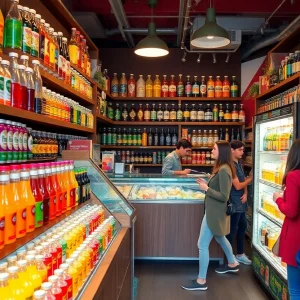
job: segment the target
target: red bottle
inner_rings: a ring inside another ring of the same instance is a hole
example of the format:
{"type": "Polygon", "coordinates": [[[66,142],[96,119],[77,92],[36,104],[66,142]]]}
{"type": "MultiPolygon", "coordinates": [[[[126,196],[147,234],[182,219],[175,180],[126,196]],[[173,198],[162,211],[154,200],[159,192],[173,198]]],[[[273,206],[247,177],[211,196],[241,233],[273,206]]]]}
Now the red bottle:
{"type": "Polygon", "coordinates": [[[54,241],[53,239],[49,239],[48,241],[49,247],[49,251],[52,256],[52,268],[53,272],[57,269],[59,264],[58,263],[58,252],[56,247],[55,246],[54,241]]]}
{"type": "Polygon", "coordinates": [[[35,228],[43,226],[43,196],[41,192],[39,187],[38,172],[38,165],[36,164],[31,164],[30,167],[31,167],[30,172],[30,181],[31,189],[35,199],[35,228]]]}
{"type": "Polygon", "coordinates": [[[62,264],[62,247],[61,243],[57,242],[59,241],[59,237],[58,235],[54,235],[53,238],[53,244],[57,250],[57,264],[59,268],[60,264],[62,264]]]}
{"type": "Polygon", "coordinates": [[[52,183],[53,187],[56,192],[56,216],[60,216],[62,212],[61,203],[60,199],[62,199],[62,191],[60,186],[58,182],[57,171],[58,173],[57,167],[57,163],[51,163],[52,179],[52,183]]]}
{"type": "Polygon", "coordinates": [[[50,197],[49,210],[49,220],[51,220],[55,218],[56,216],[56,204],[57,200],[56,196],[56,192],[53,186],[53,181],[51,167],[50,163],[46,163],[44,164],[45,170],[45,177],[46,187],[48,191],[50,197]]]}
{"type": "Polygon", "coordinates": [[[52,290],[53,284],[50,282],[43,282],[41,286],[42,290],[46,292],[45,299],[46,300],[56,300],[55,296],[53,295],[52,290]]]}
{"type": "Polygon", "coordinates": [[[169,85],[169,97],[176,97],[176,83],[174,77],[174,75],[171,75],[171,77],[169,85]]]}
{"type": "Polygon", "coordinates": [[[61,264],[59,267],[63,272],[62,278],[67,282],[68,288],[68,293],[67,300],[72,300],[73,298],[73,291],[72,278],[70,274],[68,272],[69,265],[67,264],[61,264]]]}
{"type": "Polygon", "coordinates": [[[167,76],[165,75],[163,75],[163,79],[161,85],[161,96],[164,97],[168,97],[169,95],[169,87],[167,79],[167,76]]]}
{"type": "Polygon", "coordinates": [[[44,224],[48,222],[49,221],[50,209],[49,205],[50,203],[50,196],[47,188],[45,172],[44,164],[43,163],[39,163],[38,166],[38,180],[40,191],[42,195],[43,201],[43,220],[44,224]]]}
{"type": "Polygon", "coordinates": [[[48,281],[52,283],[53,287],[52,285],[52,290],[51,290],[56,299],[57,300],[62,300],[63,298],[63,294],[62,289],[58,286],[58,282],[59,278],[57,276],[53,275],[53,276],[48,277],[48,281]]]}
{"type": "Polygon", "coordinates": [[[62,290],[62,299],[66,299],[67,300],[68,298],[68,286],[67,282],[63,279],[63,275],[64,271],[60,269],[56,269],[54,272],[54,275],[58,277],[58,285],[62,290]]]}
{"type": "Polygon", "coordinates": [[[50,252],[49,247],[49,243],[45,242],[43,243],[41,243],[41,245],[43,248],[41,255],[43,255],[43,261],[45,265],[47,268],[47,277],[53,275],[53,262],[52,264],[53,257],[51,253],[50,252]]]}

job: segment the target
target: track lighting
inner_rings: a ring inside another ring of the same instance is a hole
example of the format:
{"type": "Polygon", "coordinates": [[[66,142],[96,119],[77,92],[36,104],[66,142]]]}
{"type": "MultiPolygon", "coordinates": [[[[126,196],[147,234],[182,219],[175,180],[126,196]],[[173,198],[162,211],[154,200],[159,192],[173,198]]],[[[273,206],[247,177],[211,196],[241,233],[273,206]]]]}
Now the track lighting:
{"type": "Polygon", "coordinates": [[[197,63],[200,63],[202,54],[200,52],[199,55],[197,59],[197,63]]]}
{"type": "Polygon", "coordinates": [[[216,54],[214,53],[212,54],[213,58],[213,62],[214,64],[217,63],[216,56],[216,54]]]}
{"type": "Polygon", "coordinates": [[[228,63],[231,55],[231,53],[227,53],[227,55],[225,61],[227,63],[228,63]]]}
{"type": "Polygon", "coordinates": [[[187,53],[185,52],[184,52],[182,57],[181,60],[183,63],[186,62],[186,57],[187,53]]]}

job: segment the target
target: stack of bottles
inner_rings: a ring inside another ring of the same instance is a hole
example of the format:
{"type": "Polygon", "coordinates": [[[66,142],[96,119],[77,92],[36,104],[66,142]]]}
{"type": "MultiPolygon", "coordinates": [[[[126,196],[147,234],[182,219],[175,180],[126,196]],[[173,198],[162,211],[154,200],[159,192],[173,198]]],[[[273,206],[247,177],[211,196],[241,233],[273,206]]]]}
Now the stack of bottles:
{"type": "Polygon", "coordinates": [[[286,264],[280,260],[282,259],[278,257],[277,257],[272,253],[272,249],[278,238],[280,234],[281,229],[272,223],[268,221],[262,222],[262,223],[260,227],[260,240],[261,246],[265,247],[265,249],[269,251],[273,258],[275,258],[280,263],[282,267],[286,268],[286,264]]]}
{"type": "Polygon", "coordinates": [[[24,237],[28,233],[34,231],[36,227],[41,227],[45,224],[70,210],[79,204],[87,201],[90,197],[90,183],[86,171],[81,169],[75,173],[73,161],[63,161],[61,162],[30,164],[24,164],[5,166],[0,166],[0,219],[3,226],[0,235],[0,250],[6,245],[14,243],[16,239],[24,237]]]}
{"type": "Polygon", "coordinates": [[[117,151],[116,154],[116,161],[118,162],[122,162],[128,164],[161,164],[164,159],[170,152],[171,151],[160,151],[149,153],[141,153],[134,151],[117,151]]]}
{"type": "Polygon", "coordinates": [[[299,98],[300,92],[300,85],[297,86],[292,88],[269,99],[265,100],[258,108],[258,113],[262,113],[271,110],[276,109],[289,104],[295,103],[300,101],[300,96],[299,98]]]}
{"type": "Polygon", "coordinates": [[[111,216],[104,220],[104,211],[102,206],[92,205],[87,205],[67,218],[25,247],[20,249],[0,264],[0,290],[1,296],[5,299],[12,297],[15,299],[56,299],[74,299],[80,291],[88,277],[95,267],[106,249],[111,242],[116,233],[116,220],[111,216]]]}
{"type": "MultiPolygon", "coordinates": [[[[130,77],[127,82],[125,73],[123,73],[119,81],[115,72],[110,85],[110,80],[107,74],[107,69],[101,77],[104,79],[105,90],[109,91],[107,85],[112,87],[110,89],[112,97],[163,97],[161,98],[170,97],[195,97],[224,98],[239,97],[239,91],[236,76],[232,76],[232,82],[229,81],[228,76],[224,76],[223,82],[218,75],[215,81],[213,80],[213,76],[209,76],[208,82],[203,75],[199,81],[198,76],[194,76],[193,82],[190,78],[190,74],[186,76],[186,81],[184,82],[181,74],[176,82],[174,74],[170,76],[170,80],[167,79],[167,75],[163,75],[162,82],[159,78],[158,74],[153,82],[150,75],[147,75],[147,80],[143,80],[143,75],[139,75],[137,82],[134,78],[134,74],[130,74],[130,77]]],[[[102,74],[100,69],[96,74],[102,74]]]]}
{"type": "Polygon", "coordinates": [[[33,60],[32,62],[34,69],[28,68],[29,58],[26,54],[21,56],[21,64],[18,64],[18,54],[14,52],[10,52],[9,55],[12,61],[3,60],[1,61],[0,72],[0,80],[3,79],[3,91],[0,90],[0,104],[10,106],[44,115],[59,120],[72,123],[90,128],[93,128],[93,115],[91,110],[79,105],[79,103],[43,87],[39,68],[40,64],[38,60],[33,60]]]}
{"type": "Polygon", "coordinates": [[[286,157],[281,157],[281,161],[265,161],[262,166],[261,173],[261,178],[264,180],[274,183],[278,185],[282,185],[282,182],[286,166],[286,157]]]}
{"type": "MultiPolygon", "coordinates": [[[[71,63],[87,76],[91,76],[91,63],[89,55],[88,47],[84,38],[76,28],[72,28],[72,34],[68,46],[68,39],[64,37],[62,32],[55,32],[53,28],[33,9],[19,5],[19,0],[12,0],[11,6],[5,19],[4,28],[4,38],[3,47],[8,48],[17,49],[43,62],[45,69],[61,79],[67,84],[71,85],[73,80],[77,81],[81,81],[90,88],[90,82],[72,68],[71,63]]],[[[82,93],[87,93],[87,90],[81,90],[82,93]]]]}
{"type": "Polygon", "coordinates": [[[300,72],[300,50],[297,50],[293,53],[289,53],[289,56],[286,56],[284,60],[281,61],[281,64],[279,70],[279,82],[280,82],[300,72]]]}
{"type": "Polygon", "coordinates": [[[273,193],[267,192],[268,191],[264,191],[262,192],[261,201],[261,208],[266,212],[279,220],[283,221],[285,217],[285,215],[279,210],[277,205],[276,204],[273,200],[273,193]]]}
{"type": "Polygon", "coordinates": [[[169,108],[169,104],[165,104],[163,109],[161,102],[156,108],[156,104],[152,104],[152,109],[148,103],[143,108],[143,104],[139,104],[139,108],[136,108],[134,103],[129,110],[126,103],[123,104],[122,111],[118,102],[114,109],[111,101],[110,103],[109,101],[107,109],[107,117],[116,121],[137,121],[141,122],[143,121],[147,122],[154,121],[164,121],[193,122],[199,121],[200,122],[245,122],[245,112],[243,109],[243,104],[240,104],[240,111],[237,110],[237,105],[233,103],[232,110],[227,102],[226,107],[223,111],[223,104],[214,104],[214,108],[211,108],[211,104],[206,104],[205,110],[201,102],[196,109],[196,104],[188,105],[190,104],[185,104],[183,109],[181,104],[178,104],[176,109],[175,104],[171,104],[171,108],[169,108]]]}

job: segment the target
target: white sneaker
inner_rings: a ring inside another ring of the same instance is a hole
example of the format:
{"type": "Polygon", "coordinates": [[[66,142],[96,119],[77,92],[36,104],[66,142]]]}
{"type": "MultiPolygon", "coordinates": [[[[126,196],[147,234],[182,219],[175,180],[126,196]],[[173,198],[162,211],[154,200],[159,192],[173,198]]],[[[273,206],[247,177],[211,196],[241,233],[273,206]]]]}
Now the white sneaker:
{"type": "Polygon", "coordinates": [[[252,263],[252,261],[244,254],[240,256],[236,256],[236,260],[240,263],[247,265],[251,265],[252,263]]]}

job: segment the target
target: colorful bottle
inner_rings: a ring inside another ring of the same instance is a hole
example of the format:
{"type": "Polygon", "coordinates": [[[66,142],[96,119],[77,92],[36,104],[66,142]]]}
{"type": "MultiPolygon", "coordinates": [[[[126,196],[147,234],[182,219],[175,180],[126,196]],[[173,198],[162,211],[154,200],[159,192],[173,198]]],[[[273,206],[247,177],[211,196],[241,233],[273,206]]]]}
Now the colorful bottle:
{"type": "Polygon", "coordinates": [[[143,80],[143,75],[139,75],[139,78],[137,82],[137,88],[136,86],[137,90],[136,95],[138,97],[145,97],[145,92],[146,86],[144,78],[143,80]]]}
{"type": "Polygon", "coordinates": [[[41,278],[42,282],[46,282],[47,280],[47,268],[43,261],[43,255],[39,254],[35,256],[35,263],[37,271],[39,274],[41,278]]]}
{"type": "Polygon", "coordinates": [[[32,31],[32,27],[29,12],[29,8],[27,7],[23,7],[23,14],[22,41],[22,52],[30,54],[31,52],[32,31]]]}
{"type": "Polygon", "coordinates": [[[171,78],[169,84],[169,97],[176,97],[176,85],[174,77],[174,75],[171,75],[171,78]]]}
{"type": "Polygon", "coordinates": [[[10,168],[11,169],[10,174],[10,178],[11,188],[13,192],[13,196],[12,201],[13,204],[16,209],[16,238],[20,238],[26,235],[26,203],[22,196],[22,188],[20,180],[20,169],[21,169],[20,165],[11,165],[10,168]]]}
{"type": "Polygon", "coordinates": [[[53,284],[50,282],[44,282],[43,284],[42,282],[41,288],[42,286],[42,290],[37,291],[36,293],[38,292],[42,292],[45,293],[41,296],[44,297],[41,299],[46,300],[56,300],[56,298],[52,292],[52,288],[53,284]]]}
{"type": "Polygon", "coordinates": [[[66,162],[62,162],[61,165],[63,182],[65,187],[66,194],[65,195],[65,199],[63,199],[62,207],[62,211],[63,213],[71,209],[70,196],[70,191],[69,176],[68,177],[69,168],[68,164],[66,162]]]}
{"type": "Polygon", "coordinates": [[[188,75],[186,76],[185,89],[185,96],[187,97],[191,97],[192,95],[192,85],[190,80],[190,76],[188,75]]]}
{"type": "Polygon", "coordinates": [[[55,271],[54,269],[54,275],[58,277],[57,285],[61,288],[62,292],[62,300],[67,300],[68,298],[68,284],[64,279],[63,277],[64,271],[60,269],[56,269],[55,271]]]}
{"type": "Polygon", "coordinates": [[[233,97],[238,97],[238,86],[236,80],[236,76],[232,76],[232,80],[230,88],[230,96],[233,97]]]}
{"type": "Polygon", "coordinates": [[[216,98],[220,98],[223,97],[223,87],[221,79],[220,81],[220,76],[216,76],[215,87],[215,96],[216,98]]]}
{"type": "Polygon", "coordinates": [[[29,11],[31,15],[31,26],[32,30],[31,43],[31,56],[38,58],[39,58],[39,37],[40,39],[39,30],[39,24],[41,19],[41,15],[35,13],[37,12],[33,9],[30,9],[29,11]]]}
{"type": "Polygon", "coordinates": [[[20,260],[16,262],[19,268],[18,275],[23,287],[24,291],[24,295],[25,299],[31,299],[32,295],[33,297],[34,290],[34,286],[32,280],[31,280],[29,272],[27,268],[27,260],[20,260]]]}
{"type": "Polygon", "coordinates": [[[23,289],[22,282],[18,276],[19,268],[18,266],[12,266],[8,268],[9,278],[10,295],[12,295],[14,299],[19,300],[24,299],[23,295],[25,294],[24,287],[23,289]]]}
{"type": "Polygon", "coordinates": [[[57,199],[56,196],[56,192],[53,186],[53,181],[51,168],[51,164],[50,163],[46,163],[44,164],[45,170],[45,178],[46,188],[50,197],[49,210],[49,220],[51,220],[55,218],[56,216],[56,203],[57,199]]]}
{"type": "Polygon", "coordinates": [[[21,181],[21,196],[24,200],[26,204],[26,233],[31,232],[35,230],[35,199],[32,192],[30,184],[30,170],[31,166],[26,164],[22,164],[21,167],[20,177],[21,181]]]}
{"type": "MultiPolygon", "coordinates": [[[[161,97],[168,97],[169,95],[169,88],[167,79],[167,75],[163,75],[163,79],[161,83],[161,97]]],[[[155,84],[156,79],[154,82],[154,86],[155,84]]]]}
{"type": "Polygon", "coordinates": [[[49,23],[45,23],[44,27],[45,31],[44,44],[44,64],[47,66],[49,66],[50,52],[50,47],[49,42],[50,44],[49,31],[50,25],[49,23]]]}
{"type": "Polygon", "coordinates": [[[3,45],[4,47],[3,42],[4,26],[4,19],[1,9],[0,10],[0,53],[4,52],[3,51],[3,45]]]}
{"type": "Polygon", "coordinates": [[[56,216],[60,216],[61,214],[61,203],[62,191],[58,181],[58,177],[57,172],[58,172],[57,168],[56,163],[51,163],[51,167],[52,177],[51,175],[52,184],[53,188],[56,193],[56,207],[55,212],[56,210],[56,216]]]}
{"type": "Polygon", "coordinates": [[[67,194],[66,196],[67,191],[63,181],[63,175],[64,169],[60,162],[56,162],[57,171],[57,175],[58,183],[60,187],[61,193],[60,199],[58,200],[59,202],[59,210],[62,214],[63,213],[66,211],[66,204],[67,194]],[[63,208],[64,206],[64,210],[63,208]]]}
{"type": "Polygon", "coordinates": [[[20,87],[21,97],[22,101],[19,104],[19,108],[24,109],[26,110],[27,108],[28,97],[27,84],[27,78],[25,72],[25,66],[23,65],[18,65],[18,67],[20,78],[20,87]]]}
{"type": "Polygon", "coordinates": [[[69,176],[70,192],[71,206],[72,208],[78,205],[78,184],[75,177],[74,168],[74,163],[73,161],[69,161],[69,176]]]}
{"type": "Polygon", "coordinates": [[[224,76],[223,87],[223,97],[225,98],[229,98],[230,96],[230,83],[228,79],[228,76],[224,76]]]}
{"type": "Polygon", "coordinates": [[[207,83],[207,97],[215,97],[215,83],[212,78],[212,76],[209,76],[209,79],[207,83]]]}
{"type": "Polygon", "coordinates": [[[146,97],[153,97],[153,81],[151,79],[151,75],[147,75],[146,86],[146,97]]]}
{"type": "Polygon", "coordinates": [[[5,19],[4,32],[4,48],[11,48],[21,50],[22,46],[22,18],[19,11],[17,6],[19,2],[19,0],[12,0],[12,3],[7,15],[5,19]]]}
{"type": "Polygon", "coordinates": [[[134,75],[132,74],[130,74],[130,79],[128,81],[128,97],[136,97],[136,82],[134,78],[134,75]]]}
{"type": "Polygon", "coordinates": [[[3,296],[3,299],[10,299],[11,297],[11,293],[10,288],[8,283],[9,275],[9,274],[5,272],[6,273],[0,273],[0,293],[2,298],[3,296]]]}
{"type": "Polygon", "coordinates": [[[78,46],[76,40],[76,28],[72,28],[72,32],[69,44],[69,47],[70,61],[72,64],[77,65],[78,63],[78,46]]]}
{"type": "Polygon", "coordinates": [[[11,60],[10,66],[11,82],[11,105],[12,107],[21,108],[22,98],[22,94],[20,84],[20,77],[18,67],[18,63],[17,58],[18,60],[18,54],[14,52],[9,52],[9,56],[11,60]]]}
{"type": "Polygon", "coordinates": [[[1,63],[1,64],[3,71],[3,104],[9,106],[11,106],[11,75],[9,70],[10,64],[10,62],[6,60],[2,60],[1,63]]]}
{"type": "Polygon", "coordinates": [[[44,164],[41,163],[37,164],[38,168],[38,183],[40,191],[42,195],[43,207],[42,205],[43,213],[43,223],[46,224],[47,222],[48,224],[50,211],[49,212],[50,196],[47,187],[46,180],[45,169],[44,164]]]}
{"type": "Polygon", "coordinates": [[[120,97],[127,97],[127,80],[125,76],[125,73],[122,73],[122,74],[119,85],[119,91],[120,97]]]}
{"type": "Polygon", "coordinates": [[[119,82],[117,77],[117,73],[115,73],[114,72],[113,77],[111,84],[111,95],[114,97],[118,97],[119,93],[119,82]]]}

